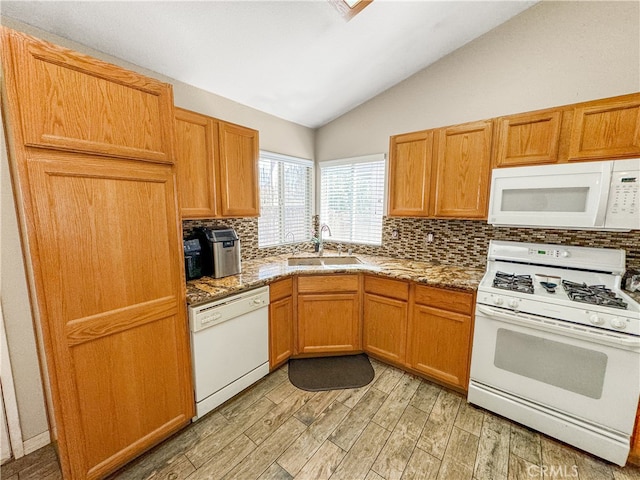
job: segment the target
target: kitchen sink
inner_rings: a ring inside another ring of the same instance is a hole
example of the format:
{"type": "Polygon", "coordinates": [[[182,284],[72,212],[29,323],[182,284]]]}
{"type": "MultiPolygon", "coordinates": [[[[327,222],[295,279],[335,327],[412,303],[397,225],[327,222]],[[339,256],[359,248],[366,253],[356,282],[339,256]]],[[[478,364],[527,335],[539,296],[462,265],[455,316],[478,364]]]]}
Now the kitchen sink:
{"type": "Polygon", "coordinates": [[[343,257],[324,257],[322,260],[325,265],[347,265],[360,264],[363,262],[356,257],[352,256],[345,256],[343,257]]]}
{"type": "Polygon", "coordinates": [[[318,257],[312,257],[308,258],[288,258],[288,266],[319,266],[323,265],[322,258],[318,257]]]}
{"type": "Polygon", "coordinates": [[[339,257],[296,257],[288,258],[288,266],[323,266],[346,265],[353,265],[362,264],[362,261],[356,257],[352,256],[341,256],[339,257]]]}

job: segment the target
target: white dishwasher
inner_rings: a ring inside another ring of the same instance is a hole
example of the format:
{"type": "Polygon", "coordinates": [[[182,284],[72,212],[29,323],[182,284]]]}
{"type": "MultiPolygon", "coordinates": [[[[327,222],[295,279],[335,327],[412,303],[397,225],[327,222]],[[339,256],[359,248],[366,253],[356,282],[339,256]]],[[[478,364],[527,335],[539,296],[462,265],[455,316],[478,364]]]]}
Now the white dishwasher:
{"type": "Polygon", "coordinates": [[[196,419],[201,417],[269,373],[268,346],[268,321],[269,287],[265,286],[198,306],[189,307],[193,368],[196,408],[196,419]]]}

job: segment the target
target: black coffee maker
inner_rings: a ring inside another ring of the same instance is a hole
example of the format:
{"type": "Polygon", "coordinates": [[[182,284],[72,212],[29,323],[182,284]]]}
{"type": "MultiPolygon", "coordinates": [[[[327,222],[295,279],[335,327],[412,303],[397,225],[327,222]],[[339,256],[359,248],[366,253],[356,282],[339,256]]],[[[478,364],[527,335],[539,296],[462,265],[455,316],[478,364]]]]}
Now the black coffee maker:
{"type": "Polygon", "coordinates": [[[184,260],[186,279],[189,280],[196,279],[202,277],[206,272],[203,271],[203,254],[200,239],[196,237],[183,240],[184,248],[184,260]]]}

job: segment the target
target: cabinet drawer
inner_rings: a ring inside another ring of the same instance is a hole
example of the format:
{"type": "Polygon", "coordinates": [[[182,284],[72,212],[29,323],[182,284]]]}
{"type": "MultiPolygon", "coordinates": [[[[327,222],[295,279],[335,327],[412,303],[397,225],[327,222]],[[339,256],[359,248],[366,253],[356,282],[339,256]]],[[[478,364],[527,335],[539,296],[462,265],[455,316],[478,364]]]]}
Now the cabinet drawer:
{"type": "Polygon", "coordinates": [[[415,303],[421,304],[450,311],[458,312],[466,314],[471,314],[473,307],[473,294],[469,293],[443,289],[439,288],[424,286],[416,286],[415,291],[415,303]]]}
{"type": "Polygon", "coordinates": [[[316,276],[302,276],[298,278],[298,293],[308,293],[317,292],[321,293],[330,292],[349,292],[358,291],[359,285],[358,275],[320,275],[316,276]]]}
{"type": "Polygon", "coordinates": [[[292,295],[293,291],[293,278],[287,278],[285,279],[274,282],[269,285],[270,299],[271,302],[287,297],[292,295]]]}
{"type": "Polygon", "coordinates": [[[365,276],[365,291],[371,293],[387,297],[403,300],[408,300],[409,286],[407,282],[371,276],[365,276]]]}

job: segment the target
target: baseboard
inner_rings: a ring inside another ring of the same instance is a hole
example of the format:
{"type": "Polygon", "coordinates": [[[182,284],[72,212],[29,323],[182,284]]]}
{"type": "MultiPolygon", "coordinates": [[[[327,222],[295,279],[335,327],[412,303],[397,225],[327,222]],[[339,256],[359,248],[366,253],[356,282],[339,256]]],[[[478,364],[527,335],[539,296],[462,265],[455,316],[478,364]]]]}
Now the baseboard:
{"type": "Polygon", "coordinates": [[[27,455],[51,443],[51,438],[48,430],[44,432],[23,442],[24,454],[27,455]]]}

